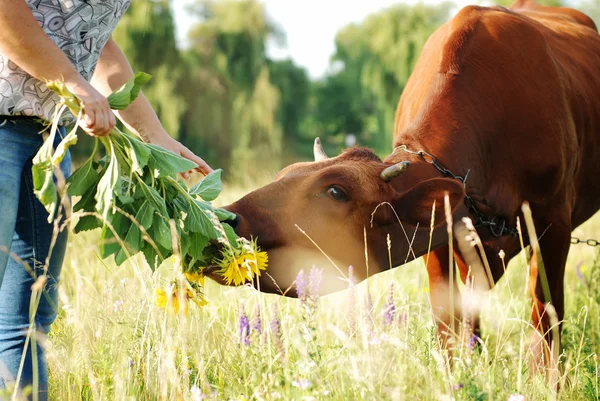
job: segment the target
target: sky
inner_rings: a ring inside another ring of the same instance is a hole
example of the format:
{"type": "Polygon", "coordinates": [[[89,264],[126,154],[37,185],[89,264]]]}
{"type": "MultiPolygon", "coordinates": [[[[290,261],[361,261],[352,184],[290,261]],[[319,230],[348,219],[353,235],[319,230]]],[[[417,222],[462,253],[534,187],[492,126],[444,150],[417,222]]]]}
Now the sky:
{"type": "MultiPolygon", "coordinates": [[[[269,56],[276,59],[291,57],[295,63],[306,68],[311,78],[316,79],[326,74],[329,64],[329,60],[335,49],[334,41],[336,33],[347,24],[361,21],[368,15],[399,2],[399,0],[263,0],[268,16],[282,28],[286,35],[286,48],[278,48],[271,43],[268,49],[269,56]]],[[[191,0],[173,0],[173,6],[177,29],[177,38],[180,46],[185,47],[187,30],[195,22],[186,11],[185,6],[191,0]]],[[[454,0],[460,7],[475,2],[467,0],[454,0]]],[[[424,0],[428,4],[437,4],[440,0],[424,0]]],[[[408,0],[407,3],[415,3],[415,0],[408,0]]]]}

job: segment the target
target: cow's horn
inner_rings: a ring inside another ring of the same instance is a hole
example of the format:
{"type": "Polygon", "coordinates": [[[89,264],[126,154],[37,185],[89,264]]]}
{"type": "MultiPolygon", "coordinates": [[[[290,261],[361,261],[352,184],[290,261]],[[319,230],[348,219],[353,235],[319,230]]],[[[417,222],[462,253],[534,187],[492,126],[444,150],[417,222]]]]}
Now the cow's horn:
{"type": "Polygon", "coordinates": [[[402,161],[386,168],[381,172],[380,177],[383,181],[387,182],[397,177],[406,171],[411,162],[406,161],[402,161]]]}
{"type": "Polygon", "coordinates": [[[328,159],[328,157],[325,152],[322,145],[319,137],[316,137],[314,143],[314,157],[316,162],[321,161],[327,159],[328,159]]]}

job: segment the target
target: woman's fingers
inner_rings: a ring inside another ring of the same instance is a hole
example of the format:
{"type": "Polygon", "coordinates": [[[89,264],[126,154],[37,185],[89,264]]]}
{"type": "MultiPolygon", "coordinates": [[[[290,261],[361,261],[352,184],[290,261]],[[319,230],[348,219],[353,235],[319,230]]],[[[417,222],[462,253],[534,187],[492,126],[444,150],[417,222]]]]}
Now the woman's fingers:
{"type": "Polygon", "coordinates": [[[210,173],[214,170],[202,159],[196,155],[188,149],[182,145],[181,155],[189,160],[191,160],[199,166],[195,169],[200,172],[204,175],[208,175],[210,173]]]}

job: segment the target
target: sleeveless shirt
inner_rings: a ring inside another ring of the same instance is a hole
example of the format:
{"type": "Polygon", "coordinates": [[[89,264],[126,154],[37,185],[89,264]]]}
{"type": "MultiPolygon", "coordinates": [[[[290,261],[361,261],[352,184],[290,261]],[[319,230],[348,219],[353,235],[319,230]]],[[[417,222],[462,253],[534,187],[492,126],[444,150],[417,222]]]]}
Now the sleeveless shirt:
{"type": "MultiPolygon", "coordinates": [[[[109,39],[118,22],[130,5],[131,0],[25,0],[39,24],[50,38],[64,53],[84,78],[90,81],[102,50],[109,39]]],[[[56,94],[48,89],[44,83],[28,74],[0,52],[0,116],[35,116],[48,121],[52,120],[55,107],[60,100],[56,94]]],[[[65,113],[66,120],[73,118],[69,113],[65,113]]]]}

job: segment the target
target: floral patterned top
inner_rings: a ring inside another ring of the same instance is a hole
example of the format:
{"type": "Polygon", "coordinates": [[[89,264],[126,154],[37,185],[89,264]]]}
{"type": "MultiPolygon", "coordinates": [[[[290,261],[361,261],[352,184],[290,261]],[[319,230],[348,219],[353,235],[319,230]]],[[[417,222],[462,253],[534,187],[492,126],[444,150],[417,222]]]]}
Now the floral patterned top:
{"type": "MultiPolygon", "coordinates": [[[[130,5],[131,0],[25,0],[39,24],[50,38],[65,54],[85,79],[90,81],[102,50],[109,39],[118,22],[130,5]]],[[[43,82],[29,75],[0,52],[0,116],[36,116],[48,121],[52,120],[55,107],[59,101],[58,96],[48,89],[43,82]]],[[[67,119],[72,119],[71,114],[65,113],[67,119]]]]}

